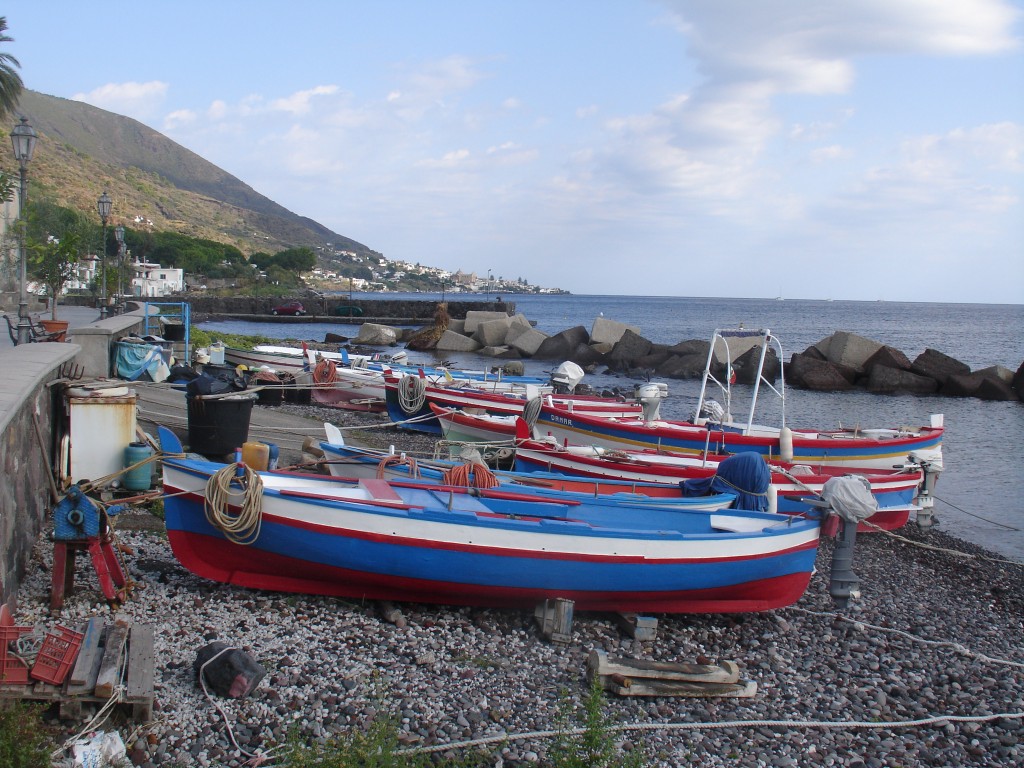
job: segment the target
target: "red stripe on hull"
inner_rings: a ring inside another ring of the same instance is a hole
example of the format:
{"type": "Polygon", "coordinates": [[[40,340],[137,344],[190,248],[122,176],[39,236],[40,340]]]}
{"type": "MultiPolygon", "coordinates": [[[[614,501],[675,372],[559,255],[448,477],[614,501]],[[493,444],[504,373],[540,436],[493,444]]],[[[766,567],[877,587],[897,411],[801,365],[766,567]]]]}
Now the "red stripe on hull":
{"type": "Polygon", "coordinates": [[[358,571],[312,563],[230,543],[218,538],[172,530],[169,539],[176,557],[183,566],[200,577],[249,588],[363,599],[378,599],[441,604],[499,607],[532,607],[543,599],[560,598],[575,600],[577,610],[608,611],[642,611],[680,613],[734,613],[772,610],[794,604],[806,591],[810,578],[810,573],[800,573],[727,587],[671,592],[603,592],[542,590],[467,584],[438,580],[413,579],[358,571]]]}

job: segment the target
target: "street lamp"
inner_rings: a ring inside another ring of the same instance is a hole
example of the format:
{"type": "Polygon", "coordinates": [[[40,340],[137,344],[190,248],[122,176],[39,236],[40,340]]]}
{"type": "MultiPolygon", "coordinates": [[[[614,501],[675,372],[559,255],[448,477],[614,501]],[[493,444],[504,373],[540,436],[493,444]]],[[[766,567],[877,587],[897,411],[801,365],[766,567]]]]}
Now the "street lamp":
{"type": "Polygon", "coordinates": [[[18,344],[31,342],[32,336],[32,328],[28,313],[27,285],[25,212],[27,195],[27,167],[32,158],[38,135],[23,116],[11,132],[14,155],[19,164],[20,170],[19,209],[18,215],[19,223],[19,264],[20,280],[19,313],[17,332],[18,344]]]}
{"type": "Polygon", "coordinates": [[[97,201],[97,209],[102,222],[101,268],[102,276],[100,319],[106,318],[107,310],[107,295],[105,262],[106,252],[106,232],[107,222],[113,202],[105,190],[97,201]]]}
{"type": "Polygon", "coordinates": [[[124,263],[125,245],[125,230],[124,225],[118,224],[114,231],[116,240],[118,244],[117,263],[118,276],[117,297],[116,305],[119,312],[123,313],[124,305],[123,292],[122,287],[124,263]]]}
{"type": "Polygon", "coordinates": [[[487,271],[488,278],[487,283],[487,291],[490,292],[493,290],[492,269],[489,268],[487,271]]]}

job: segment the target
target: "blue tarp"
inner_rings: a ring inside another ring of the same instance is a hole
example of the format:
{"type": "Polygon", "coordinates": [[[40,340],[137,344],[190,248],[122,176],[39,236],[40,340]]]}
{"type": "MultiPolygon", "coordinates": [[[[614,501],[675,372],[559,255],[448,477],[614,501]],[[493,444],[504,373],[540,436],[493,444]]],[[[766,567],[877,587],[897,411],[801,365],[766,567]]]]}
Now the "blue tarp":
{"type": "Polygon", "coordinates": [[[771,481],[771,472],[763,457],[755,452],[745,452],[731,456],[720,463],[716,474],[710,477],[688,480],[679,483],[684,495],[696,497],[715,493],[732,492],[740,494],[733,506],[738,509],[757,511],[767,511],[769,505],[767,494],[771,481]]]}
{"type": "Polygon", "coordinates": [[[121,378],[133,381],[138,379],[144,374],[148,374],[153,381],[160,381],[166,378],[167,367],[163,360],[160,346],[128,342],[117,342],[115,366],[117,375],[121,378]]]}

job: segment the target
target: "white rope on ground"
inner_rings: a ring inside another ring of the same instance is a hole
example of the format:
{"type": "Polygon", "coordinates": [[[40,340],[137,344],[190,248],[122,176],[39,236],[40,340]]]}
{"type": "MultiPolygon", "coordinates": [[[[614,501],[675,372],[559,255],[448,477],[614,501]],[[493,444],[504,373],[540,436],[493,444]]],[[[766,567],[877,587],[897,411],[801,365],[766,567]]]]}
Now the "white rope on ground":
{"type": "MultiPolygon", "coordinates": [[[[888,721],[827,721],[805,720],[770,720],[764,719],[677,723],[634,723],[609,725],[608,730],[613,732],[703,730],[768,727],[822,729],[865,729],[882,730],[954,723],[990,722],[1001,719],[1024,720],[1024,712],[1004,713],[984,715],[936,715],[910,720],[888,721]]],[[[820,617],[840,619],[884,632],[898,635],[926,645],[949,647],[971,658],[994,664],[1024,668],[1024,663],[995,658],[973,651],[958,643],[947,641],[931,641],[901,630],[879,626],[831,612],[821,612],[790,606],[789,610],[820,617]]],[[[573,729],[539,731],[517,734],[503,734],[466,741],[402,749],[399,753],[426,753],[488,745],[501,742],[580,735],[586,732],[586,728],[578,727],[573,729]]]]}
{"type": "Polygon", "coordinates": [[[261,531],[263,483],[259,475],[248,466],[233,463],[226,465],[211,476],[206,485],[204,506],[208,522],[222,532],[225,537],[236,544],[250,545],[256,541],[261,531]],[[232,504],[240,509],[237,514],[230,511],[232,504]],[[232,486],[236,480],[238,488],[232,486]]]}
{"type": "MultiPolygon", "coordinates": [[[[931,725],[944,725],[951,722],[986,722],[1001,719],[1024,719],[1024,713],[998,713],[989,715],[968,716],[964,715],[940,715],[912,720],[890,721],[824,721],[802,720],[741,720],[706,722],[666,723],[637,723],[609,725],[607,730],[612,732],[649,731],[714,730],[719,729],[773,727],[782,728],[835,729],[860,729],[883,730],[931,725]]],[[[503,734],[466,741],[397,750],[395,754],[429,753],[512,741],[582,735],[588,731],[585,727],[571,729],[538,731],[518,734],[503,734]]]]}
{"type": "Polygon", "coordinates": [[[814,611],[794,606],[790,606],[787,610],[825,618],[839,619],[849,623],[863,626],[880,632],[897,635],[924,645],[950,648],[965,656],[989,663],[1024,669],[1024,663],[991,657],[979,652],[974,651],[959,643],[954,641],[931,640],[917,636],[903,630],[872,624],[862,620],[849,617],[839,613],[823,611],[814,611]]]}
{"type": "Polygon", "coordinates": [[[979,560],[992,563],[1024,567],[1024,562],[1015,561],[990,557],[978,554],[973,554],[916,541],[908,538],[889,530],[884,529],[869,521],[862,521],[862,524],[905,544],[923,549],[944,553],[967,560],[979,560]]]}

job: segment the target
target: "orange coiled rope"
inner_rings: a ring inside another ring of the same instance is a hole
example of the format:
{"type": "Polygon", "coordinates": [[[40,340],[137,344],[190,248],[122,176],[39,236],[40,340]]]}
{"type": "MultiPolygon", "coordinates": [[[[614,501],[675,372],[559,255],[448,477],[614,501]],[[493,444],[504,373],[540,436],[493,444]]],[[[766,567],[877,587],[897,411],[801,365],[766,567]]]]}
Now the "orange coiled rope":
{"type": "Polygon", "coordinates": [[[325,387],[332,386],[337,380],[337,371],[335,363],[333,361],[321,359],[316,365],[313,372],[313,380],[316,385],[325,387]]]}
{"type": "Polygon", "coordinates": [[[409,468],[409,476],[417,479],[420,475],[418,465],[415,458],[411,457],[404,457],[401,455],[393,454],[385,457],[379,461],[377,471],[377,479],[384,479],[387,467],[394,465],[408,464],[409,468]]]}
{"type": "Polygon", "coordinates": [[[496,487],[500,483],[495,475],[484,465],[480,463],[464,463],[446,470],[443,475],[444,484],[462,487],[472,487],[484,489],[496,487]]]}

